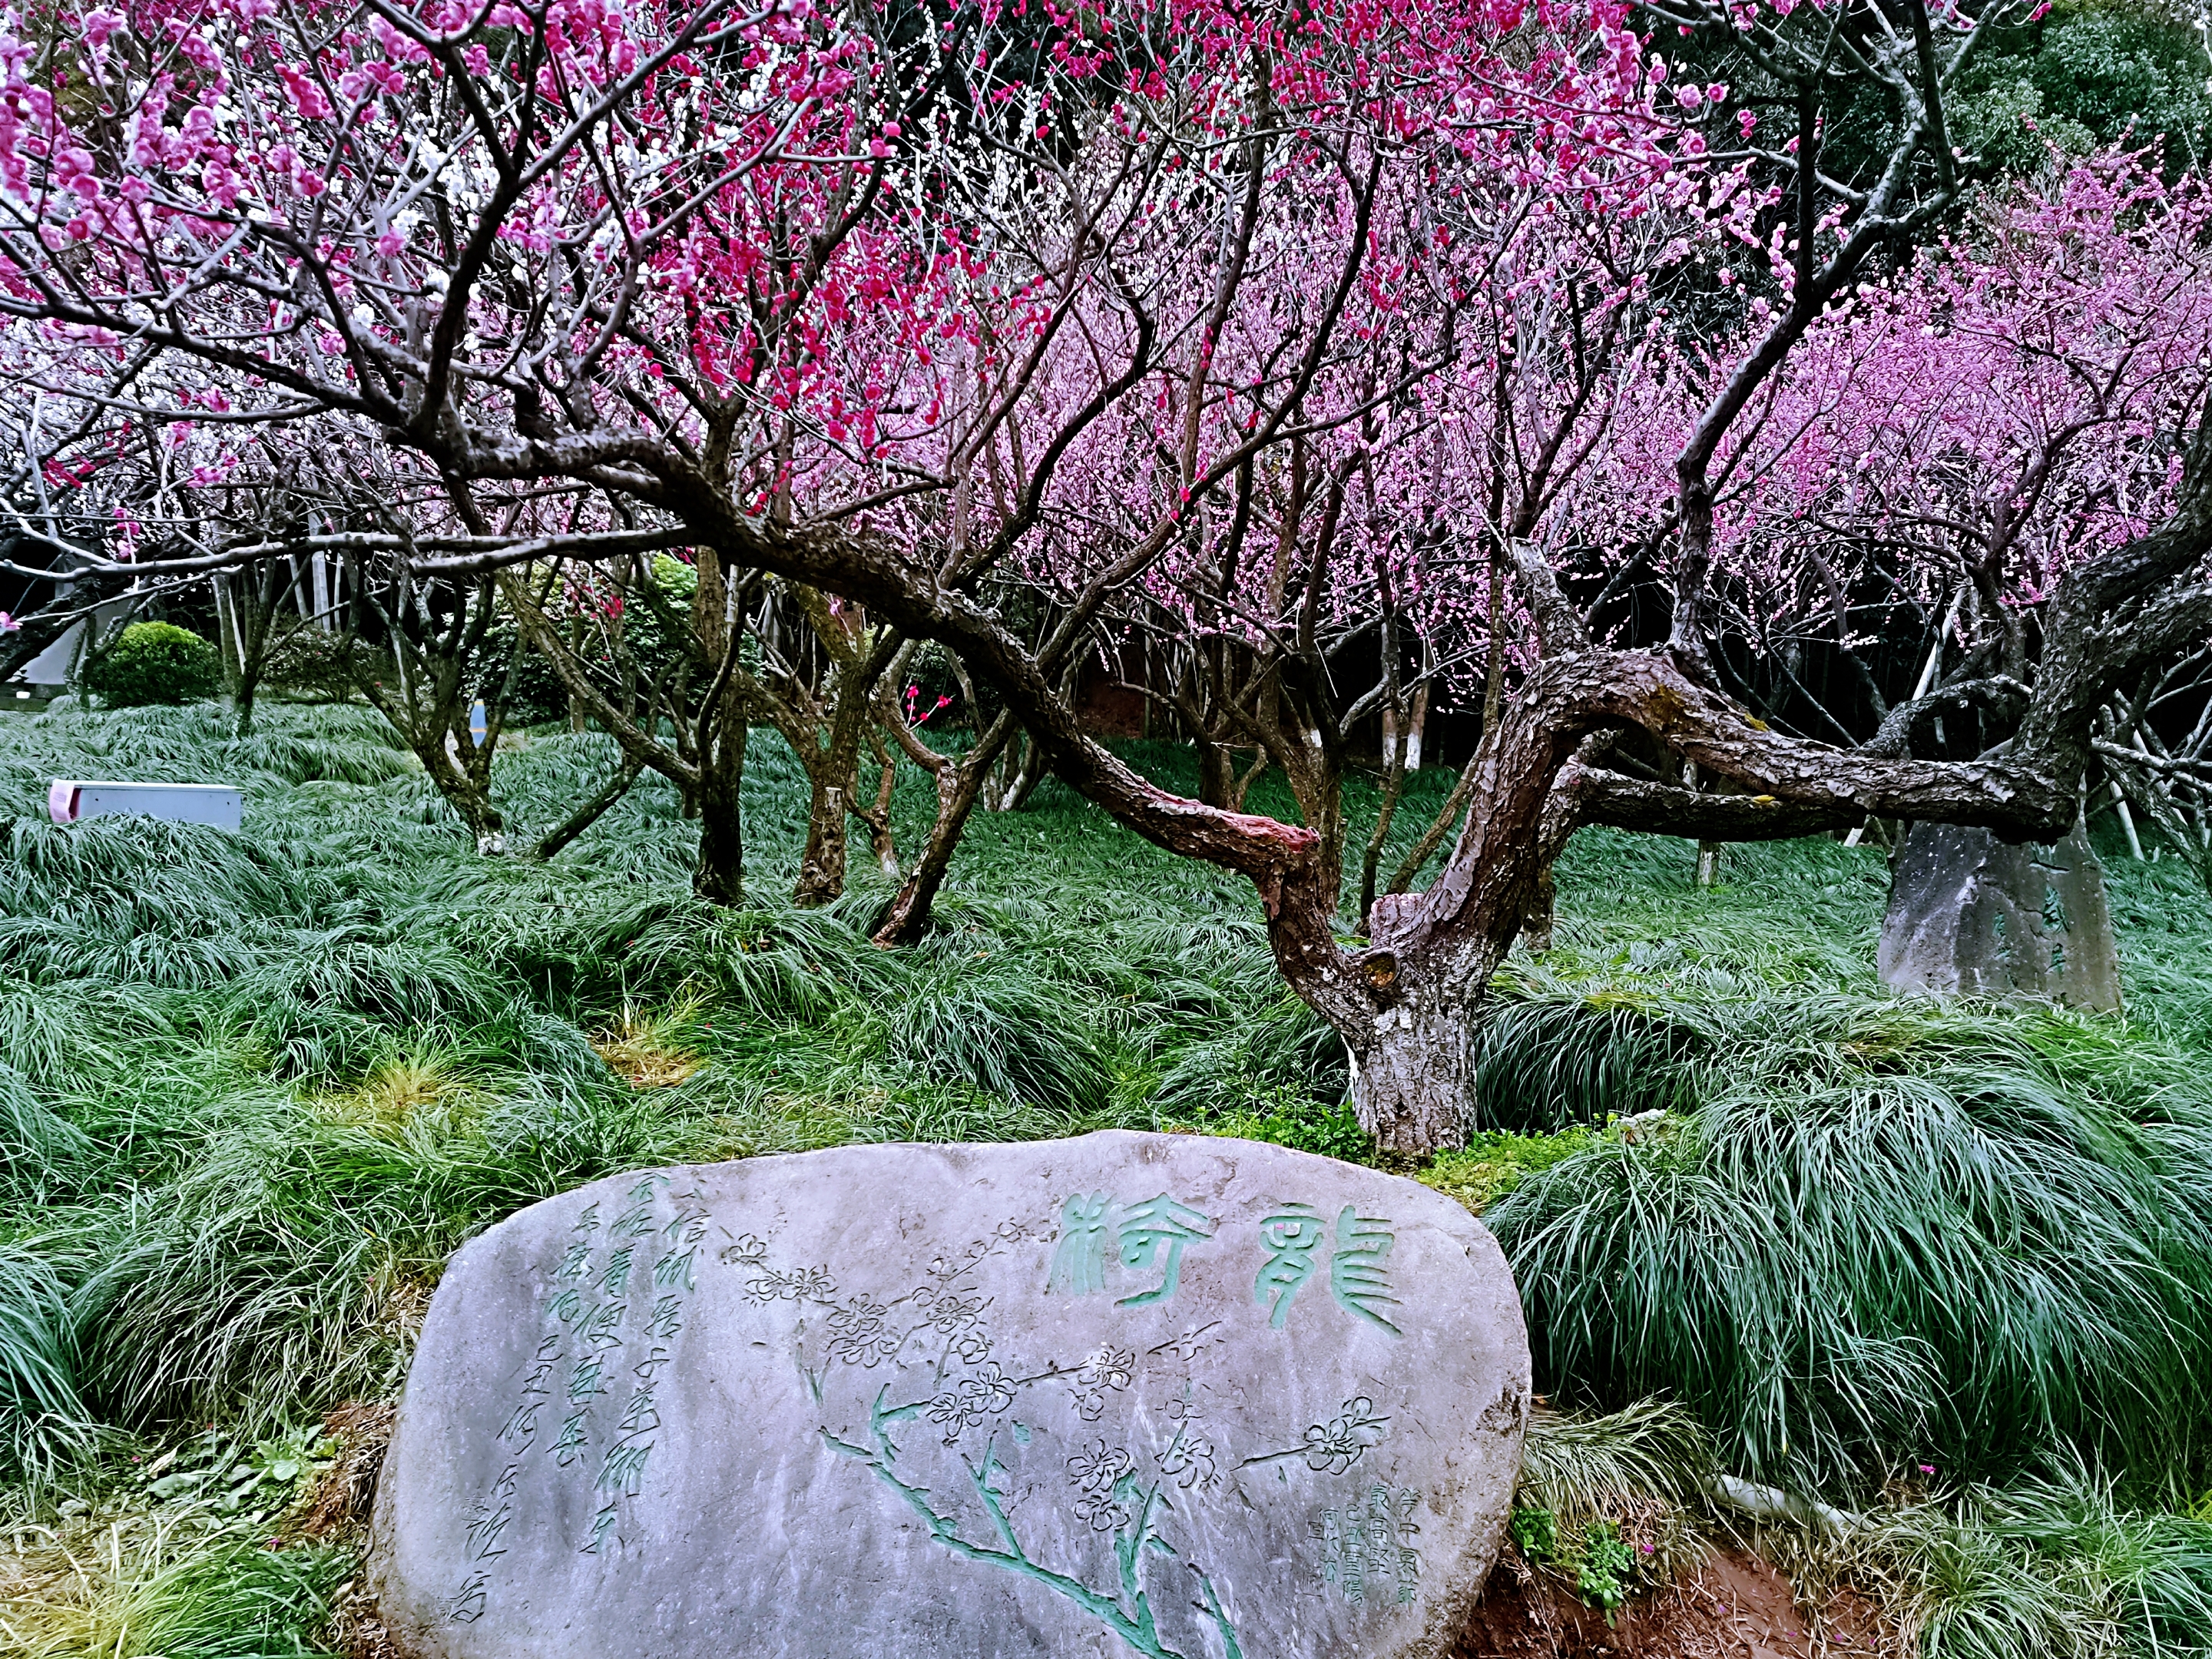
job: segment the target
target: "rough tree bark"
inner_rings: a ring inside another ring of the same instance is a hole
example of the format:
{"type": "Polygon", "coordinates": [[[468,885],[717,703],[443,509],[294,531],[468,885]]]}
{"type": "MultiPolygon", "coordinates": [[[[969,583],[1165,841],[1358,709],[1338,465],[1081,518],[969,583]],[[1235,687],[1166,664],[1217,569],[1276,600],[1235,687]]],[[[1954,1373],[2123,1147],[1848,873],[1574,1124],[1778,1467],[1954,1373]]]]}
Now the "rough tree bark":
{"type": "Polygon", "coordinates": [[[872,822],[859,799],[860,754],[875,717],[878,686],[906,643],[891,629],[870,629],[860,617],[838,611],[819,590],[799,586],[792,592],[828,665],[819,685],[809,684],[795,662],[754,678],[739,673],[750,703],[781,732],[809,778],[810,791],[808,832],[794,888],[793,902],[803,907],[821,906],[843,895],[849,844],[848,817],[860,817],[870,830],[881,859],[889,839],[888,811],[880,809],[872,822]]]}
{"type": "Polygon", "coordinates": [[[226,686],[233,703],[237,736],[243,737],[251,733],[258,690],[277,635],[277,619],[298,580],[297,570],[289,560],[270,560],[216,578],[218,620],[226,686]]]}

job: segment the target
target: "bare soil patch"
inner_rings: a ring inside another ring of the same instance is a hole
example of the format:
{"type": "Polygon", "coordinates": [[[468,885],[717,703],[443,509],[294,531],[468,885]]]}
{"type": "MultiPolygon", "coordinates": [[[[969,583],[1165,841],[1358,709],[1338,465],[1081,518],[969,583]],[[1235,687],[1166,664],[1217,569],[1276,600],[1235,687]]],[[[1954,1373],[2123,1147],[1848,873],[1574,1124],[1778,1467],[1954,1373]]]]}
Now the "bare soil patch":
{"type": "Polygon", "coordinates": [[[1474,1624],[1450,1651],[1449,1659],[1903,1659],[1908,1651],[1900,1635],[1869,1599],[1845,1587],[1814,1608],[1801,1606],[1788,1580],[1771,1565],[1739,1550],[1717,1551],[1701,1567],[1662,1589],[1635,1598],[1608,1624],[1601,1610],[1583,1606],[1559,1580],[1530,1568],[1509,1544],[1494,1571],[1474,1624]]]}

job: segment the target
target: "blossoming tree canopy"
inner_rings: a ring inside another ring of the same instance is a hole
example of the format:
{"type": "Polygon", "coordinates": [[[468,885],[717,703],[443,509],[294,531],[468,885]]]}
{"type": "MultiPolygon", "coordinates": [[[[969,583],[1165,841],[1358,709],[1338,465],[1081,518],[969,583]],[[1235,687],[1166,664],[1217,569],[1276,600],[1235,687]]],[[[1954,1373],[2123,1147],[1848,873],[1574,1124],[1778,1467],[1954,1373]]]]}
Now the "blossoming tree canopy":
{"type": "Polygon", "coordinates": [[[940,455],[954,348],[975,374],[1010,374],[1080,305],[1122,307],[1191,278],[1190,233],[1244,172],[1243,140],[1268,129],[1273,185],[1304,185],[1319,210],[1344,192],[1327,175],[1438,167],[1437,145],[1468,151],[1514,138],[1515,161],[1572,191],[1624,146],[1662,166],[1639,116],[1636,41],[1601,5],[1593,47],[1560,38],[1524,62],[1495,50],[1516,19],[1433,0],[1257,14],[1205,1],[1154,8],[826,8],[790,3],[294,6],[230,0],[86,13],[70,27],[9,27],[0,158],[6,191],[6,308],[44,330],[41,390],[103,398],[75,410],[120,443],[154,421],[199,483],[246,464],[245,434],[327,415],[374,423],[427,458],[422,484],[561,475],[654,494],[678,471],[715,477],[749,513],[781,488],[850,504],[908,447],[940,455]],[[1038,195],[1079,191],[1077,219],[1038,195]]]}
{"type": "MultiPolygon", "coordinates": [[[[1940,622],[1968,657],[1982,655],[1986,692],[2018,702],[2033,675],[2033,612],[2070,568],[2146,535],[2175,510],[2184,459],[2172,435],[2186,428],[2212,378],[2212,273],[2203,237],[2212,206],[2200,181],[2165,182],[2141,155],[2082,159],[2038,184],[1990,192],[1954,230],[1905,268],[1861,283],[1808,336],[1753,404],[1756,418],[1722,449],[1716,498],[1717,569],[1744,639],[1772,652],[1820,637],[1850,655],[1885,632],[1870,617],[1917,611],[1914,638],[1940,622]]],[[[1622,551],[1648,538],[1665,507],[1649,487],[1672,464],[1741,343],[1705,358],[1678,349],[1659,372],[1628,386],[1582,504],[1583,535],[1622,551]]],[[[1875,721],[1890,713],[1863,665],[1858,677],[1875,721]]],[[[1763,329],[1770,305],[1756,298],[1743,307],[1747,330],[1763,329]]]]}
{"type": "MultiPolygon", "coordinates": [[[[595,437],[562,458],[583,466],[612,462],[619,441],[602,419],[633,397],[635,426],[667,432],[688,390],[750,377],[770,397],[796,399],[816,369],[805,335],[879,275],[885,237],[858,235],[805,319],[790,319],[809,281],[757,222],[771,213],[787,253],[833,222],[884,147],[878,76],[866,43],[805,9],[644,6],[295,8],[244,3],[88,14],[78,37],[6,41],[12,80],[0,136],[9,199],[9,307],[82,348],[55,390],[92,389],[110,360],[131,375],[140,418],[267,425],[330,413],[480,445],[489,403],[573,402],[595,437]],[[753,302],[735,311],[701,301],[714,288],[753,302]]],[[[184,441],[204,483],[238,464],[240,445],[184,441]]],[[[926,283],[884,287],[925,306],[926,283]]]]}

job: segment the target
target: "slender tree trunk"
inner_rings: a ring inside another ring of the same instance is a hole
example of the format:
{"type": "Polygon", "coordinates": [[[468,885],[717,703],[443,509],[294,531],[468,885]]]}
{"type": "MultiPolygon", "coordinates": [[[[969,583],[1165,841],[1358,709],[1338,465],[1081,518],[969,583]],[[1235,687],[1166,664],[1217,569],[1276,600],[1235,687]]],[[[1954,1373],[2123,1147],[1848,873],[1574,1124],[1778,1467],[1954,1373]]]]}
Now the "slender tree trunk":
{"type": "Polygon", "coordinates": [[[822,760],[811,773],[808,832],[794,888],[793,902],[802,908],[817,908],[842,896],[845,887],[848,841],[846,819],[850,805],[849,779],[835,776],[835,756],[822,760]]]}
{"type": "Polygon", "coordinates": [[[877,797],[871,809],[855,811],[868,832],[872,854],[883,874],[895,882],[900,879],[901,869],[891,824],[891,809],[896,776],[896,764],[884,746],[879,732],[872,739],[880,770],[877,797]]]}
{"type": "Polygon", "coordinates": [[[928,932],[934,899],[949,870],[951,861],[999,756],[1018,729],[1011,717],[1002,714],[981,737],[976,746],[956,765],[940,756],[933,768],[939,803],[927,843],[892,900],[878,918],[871,934],[875,943],[884,947],[917,944],[928,932]]]}
{"type": "Polygon", "coordinates": [[[211,582],[216,615],[219,653],[222,668],[222,680],[227,694],[235,702],[240,686],[240,652],[235,608],[231,589],[235,575],[218,572],[211,582]]]}
{"type": "Polygon", "coordinates": [[[1200,777],[1200,799],[1205,805],[1230,811],[1237,778],[1235,753],[1228,744],[1216,742],[1201,732],[1195,739],[1200,777]]]}
{"type": "Polygon", "coordinates": [[[240,671],[234,695],[234,731],[239,738],[251,736],[253,727],[253,718],[262,664],[258,655],[248,666],[240,671]]]}
{"type": "MultiPolygon", "coordinates": [[[[838,649],[836,631],[844,624],[825,606],[810,607],[807,613],[824,651],[836,658],[827,688],[827,719],[823,719],[820,706],[796,694],[783,710],[773,714],[807,770],[810,782],[809,830],[793,895],[795,903],[807,908],[829,902],[843,895],[847,877],[850,837],[848,817],[858,817],[868,826],[878,858],[884,858],[890,837],[888,756],[880,808],[872,815],[859,803],[860,755],[876,714],[877,691],[884,675],[907,647],[894,635],[886,635],[859,650],[848,636],[838,649]]],[[[890,868],[896,872],[896,854],[890,853],[890,868]]]]}
{"type": "Polygon", "coordinates": [[[1392,823],[1402,789],[1403,770],[1395,764],[1386,768],[1376,819],[1363,852],[1359,903],[1359,927],[1364,933],[1376,897],[1380,858],[1392,823]]]}
{"type": "Polygon", "coordinates": [[[710,903],[733,908],[742,903],[744,865],[741,789],[748,731],[746,706],[734,672],[733,655],[738,648],[736,597],[718,554],[702,547],[696,557],[698,580],[694,597],[694,629],[711,675],[727,662],[731,669],[716,692],[710,678],[696,727],[700,734],[696,793],[701,821],[701,844],[694,890],[710,903]]]}
{"type": "Polygon", "coordinates": [[[491,800],[488,782],[471,775],[471,769],[459,763],[447,746],[447,731],[441,727],[431,732],[427,741],[417,741],[410,744],[437,789],[471,832],[478,854],[490,857],[505,852],[504,818],[491,800]]]}
{"type": "Polygon", "coordinates": [[[1718,884],[1721,864],[1722,843],[1702,839],[1698,845],[1695,879],[1695,885],[1701,890],[1709,890],[1718,884]]]}
{"type": "Polygon", "coordinates": [[[726,908],[742,904],[744,869],[741,792],[747,729],[742,714],[733,711],[724,714],[708,753],[702,757],[698,799],[702,836],[694,890],[708,902],[726,908]]]}
{"type": "MultiPolygon", "coordinates": [[[[580,733],[588,727],[587,710],[574,689],[569,688],[569,724],[572,732],[580,733]]],[[[583,623],[580,617],[572,613],[568,619],[566,644],[572,657],[580,652],[583,623]]]]}
{"type": "Polygon", "coordinates": [[[256,700],[279,609],[289,582],[289,561],[271,561],[264,568],[248,567],[226,579],[219,587],[218,624],[224,636],[225,678],[233,706],[234,734],[241,738],[252,733],[256,700]]]}
{"type": "Polygon", "coordinates": [[[928,933],[933,902],[949,870],[951,859],[981,792],[983,769],[954,767],[938,777],[939,806],[927,843],[892,900],[878,918],[871,937],[880,946],[915,945],[928,933]]]}
{"type": "Polygon", "coordinates": [[[1045,775],[1036,744],[1025,738],[1020,746],[1018,763],[1012,768],[1003,787],[984,803],[988,810],[1004,812],[1018,811],[1024,808],[1045,775]]]}
{"type": "Polygon", "coordinates": [[[1404,750],[1404,767],[1408,773],[1416,772],[1421,768],[1425,721],[1431,697],[1432,685],[1424,680],[1413,696],[1404,750]]]}
{"type": "Polygon", "coordinates": [[[582,805],[570,817],[540,840],[534,852],[540,861],[552,859],[614,805],[634,784],[641,769],[641,763],[626,755],[613,777],[599,793],[582,805]]]}

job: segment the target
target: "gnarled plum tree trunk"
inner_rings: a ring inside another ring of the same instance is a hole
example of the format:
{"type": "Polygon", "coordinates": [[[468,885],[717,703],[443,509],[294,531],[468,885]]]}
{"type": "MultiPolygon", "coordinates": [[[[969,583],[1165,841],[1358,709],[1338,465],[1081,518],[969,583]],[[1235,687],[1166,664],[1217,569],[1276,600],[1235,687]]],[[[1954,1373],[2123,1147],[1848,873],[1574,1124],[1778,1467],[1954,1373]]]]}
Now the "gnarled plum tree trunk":
{"type": "Polygon", "coordinates": [[[811,771],[810,777],[808,834],[803,848],[793,892],[793,902],[802,908],[816,908],[838,898],[845,889],[848,842],[845,821],[849,807],[848,781],[837,779],[827,763],[811,771]]]}
{"type": "Polygon", "coordinates": [[[1444,988],[1436,986],[1411,995],[1377,1015],[1354,1078],[1352,1099],[1358,1119],[1385,1151],[1419,1153],[1462,1144],[1472,1113],[1477,1010],[1444,988]]]}
{"type": "Polygon", "coordinates": [[[720,906],[736,907],[743,902],[744,864],[741,792],[747,731],[741,714],[726,720],[700,772],[696,798],[701,826],[699,856],[694,886],[700,896],[720,906]]]}
{"type": "MultiPolygon", "coordinates": [[[[504,686],[484,683],[483,647],[495,605],[495,586],[489,577],[467,584],[420,580],[402,566],[386,593],[374,593],[357,585],[356,603],[364,615],[374,614],[384,629],[398,684],[390,686],[356,663],[355,683],[420,761],[434,786],[467,827],[481,855],[505,853],[505,820],[492,801],[491,769],[503,720],[504,686]],[[484,694],[488,723],[481,738],[471,730],[471,710],[480,689],[484,694]]],[[[283,589],[264,587],[263,597],[280,596],[283,589]]]]}
{"type": "Polygon", "coordinates": [[[794,902],[803,907],[820,906],[842,896],[846,884],[849,843],[848,817],[860,817],[869,831],[879,860],[891,859],[887,799],[872,817],[858,804],[859,757],[870,725],[879,680],[902,647],[896,637],[887,635],[863,651],[851,637],[834,639],[825,629],[840,625],[827,611],[815,624],[836,659],[827,693],[826,743],[822,739],[820,710],[800,711],[794,703],[772,699],[772,711],[807,771],[810,785],[809,827],[794,890],[794,902]]]}
{"type": "Polygon", "coordinates": [[[737,591],[726,561],[718,553],[703,548],[696,555],[692,626],[699,647],[701,665],[713,668],[693,732],[696,778],[692,790],[701,822],[700,854],[694,885],[698,896],[718,906],[736,907],[743,902],[743,823],[741,793],[748,729],[745,700],[738,679],[738,655],[740,646],[737,591]]]}

